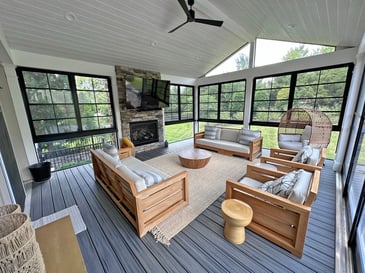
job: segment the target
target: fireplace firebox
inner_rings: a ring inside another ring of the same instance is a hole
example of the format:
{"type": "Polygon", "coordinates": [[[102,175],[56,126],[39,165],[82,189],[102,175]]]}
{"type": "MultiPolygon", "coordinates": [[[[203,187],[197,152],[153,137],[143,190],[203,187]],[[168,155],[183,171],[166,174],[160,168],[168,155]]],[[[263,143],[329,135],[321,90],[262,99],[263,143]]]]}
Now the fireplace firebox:
{"type": "Polygon", "coordinates": [[[158,130],[158,121],[156,120],[148,120],[150,121],[132,122],[130,124],[130,136],[131,140],[135,146],[139,146],[151,143],[157,142],[159,141],[158,130]]]}

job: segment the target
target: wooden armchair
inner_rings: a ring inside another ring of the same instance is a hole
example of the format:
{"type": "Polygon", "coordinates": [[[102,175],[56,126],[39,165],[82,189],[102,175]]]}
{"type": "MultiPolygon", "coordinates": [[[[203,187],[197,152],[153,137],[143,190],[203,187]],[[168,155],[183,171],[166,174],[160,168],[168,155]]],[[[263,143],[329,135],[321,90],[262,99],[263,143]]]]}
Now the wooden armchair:
{"type": "MultiPolygon", "coordinates": [[[[271,148],[270,151],[270,157],[273,158],[281,159],[283,160],[290,161],[297,155],[298,151],[285,149],[275,148],[271,148]]],[[[324,164],[326,157],[326,148],[320,148],[320,157],[318,161],[317,166],[321,167],[322,168],[324,164]]]]}
{"type": "MultiPolygon", "coordinates": [[[[253,218],[251,223],[248,228],[262,236],[287,250],[298,257],[302,257],[307,228],[312,204],[316,198],[318,191],[320,175],[320,170],[311,169],[306,169],[312,174],[307,196],[303,204],[300,204],[285,198],[266,192],[254,187],[228,179],[226,182],[226,199],[237,199],[245,202],[251,206],[253,210],[253,218]]],[[[260,184],[283,176],[282,172],[274,171],[248,164],[246,177],[256,180],[260,184]]]]}

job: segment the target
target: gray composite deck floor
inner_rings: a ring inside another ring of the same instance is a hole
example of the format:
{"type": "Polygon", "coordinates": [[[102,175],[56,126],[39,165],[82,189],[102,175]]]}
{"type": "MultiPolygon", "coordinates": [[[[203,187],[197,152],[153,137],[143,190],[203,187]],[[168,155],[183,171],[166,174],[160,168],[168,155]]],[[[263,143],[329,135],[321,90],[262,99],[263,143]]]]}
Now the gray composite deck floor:
{"type": "MultiPolygon", "coordinates": [[[[299,259],[278,246],[250,231],[246,230],[246,242],[241,245],[232,245],[225,240],[223,234],[223,220],[221,215],[220,206],[224,196],[220,197],[182,231],[173,238],[169,247],[156,243],[152,235],[148,233],[141,240],[136,234],[132,226],[101,188],[94,180],[91,164],[73,168],[62,171],[54,172],[50,180],[43,183],[33,183],[30,211],[31,219],[35,220],[76,204],[79,208],[84,221],[87,227],[86,231],[79,233],[77,237],[86,266],[89,273],[150,272],[156,273],[161,272],[278,272],[335,272],[335,174],[332,170],[332,161],[327,160],[322,172],[318,197],[313,206],[307,235],[303,257],[299,259]]],[[[146,159],[172,150],[170,148],[137,155],[140,159],[146,159]]]]}

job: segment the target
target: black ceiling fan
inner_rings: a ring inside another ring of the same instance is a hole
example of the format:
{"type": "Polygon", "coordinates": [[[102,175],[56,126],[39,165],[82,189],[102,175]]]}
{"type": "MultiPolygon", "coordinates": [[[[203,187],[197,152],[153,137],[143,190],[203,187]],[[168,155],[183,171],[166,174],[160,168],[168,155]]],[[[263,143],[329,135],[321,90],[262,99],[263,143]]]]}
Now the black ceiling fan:
{"type": "Polygon", "coordinates": [[[192,7],[194,4],[194,0],[189,0],[187,1],[189,6],[190,6],[190,9],[188,9],[187,5],[185,1],[186,0],[178,0],[186,15],[187,15],[187,19],[186,21],[175,28],[169,31],[169,33],[171,33],[175,31],[187,23],[192,22],[206,24],[219,27],[222,26],[223,22],[224,21],[206,19],[196,18],[195,17],[195,13],[192,7]]]}

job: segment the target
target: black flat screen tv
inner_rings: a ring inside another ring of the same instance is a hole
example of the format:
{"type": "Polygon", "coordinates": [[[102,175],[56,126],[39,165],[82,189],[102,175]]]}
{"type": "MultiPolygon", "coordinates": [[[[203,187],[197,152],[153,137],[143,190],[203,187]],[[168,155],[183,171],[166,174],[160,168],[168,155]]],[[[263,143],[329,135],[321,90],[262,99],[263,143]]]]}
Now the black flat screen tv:
{"type": "Polygon", "coordinates": [[[126,101],[127,109],[134,109],[143,111],[146,110],[154,110],[169,106],[170,86],[170,82],[165,80],[151,79],[147,79],[139,77],[133,76],[128,76],[125,81],[126,87],[126,101]]]}

